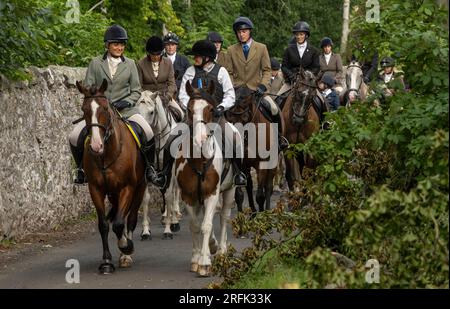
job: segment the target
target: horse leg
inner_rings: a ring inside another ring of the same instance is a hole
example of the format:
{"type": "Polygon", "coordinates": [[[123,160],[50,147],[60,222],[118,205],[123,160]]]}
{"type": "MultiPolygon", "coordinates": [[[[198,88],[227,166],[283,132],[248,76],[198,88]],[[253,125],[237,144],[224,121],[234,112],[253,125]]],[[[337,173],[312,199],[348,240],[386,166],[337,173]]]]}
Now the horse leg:
{"type": "Polygon", "coordinates": [[[202,237],[201,248],[201,253],[198,265],[198,269],[197,274],[202,277],[209,277],[211,274],[211,260],[209,246],[209,240],[213,225],[213,218],[217,204],[219,200],[219,189],[217,192],[211,196],[207,198],[204,202],[204,215],[203,220],[201,226],[202,237]]]}
{"type": "Polygon", "coordinates": [[[113,228],[112,228],[118,239],[118,246],[121,252],[126,255],[131,255],[134,250],[134,246],[132,240],[128,238],[125,232],[125,219],[129,213],[132,202],[134,190],[131,186],[127,186],[121,190],[119,194],[119,204],[118,211],[114,219],[113,228]]]}
{"type": "Polygon", "coordinates": [[[193,245],[190,272],[198,272],[198,265],[200,257],[201,241],[200,237],[201,227],[200,216],[202,212],[201,207],[193,207],[187,204],[186,208],[188,212],[190,219],[190,229],[192,237],[193,245]]]}
{"type": "Polygon", "coordinates": [[[267,170],[261,170],[258,170],[257,178],[258,182],[258,187],[256,195],[256,201],[258,205],[259,209],[260,212],[264,211],[265,197],[265,193],[267,174],[267,170]]]}
{"type": "MultiPolygon", "coordinates": [[[[111,263],[112,257],[109,249],[108,238],[109,228],[109,224],[106,217],[105,210],[105,204],[104,202],[105,198],[105,194],[93,186],[89,185],[90,194],[96,209],[98,221],[98,228],[101,235],[103,248],[103,261],[99,267],[99,272],[102,274],[109,274],[115,271],[114,265],[111,263]]],[[[113,205],[114,208],[116,205],[113,205]]]]}
{"type": "Polygon", "coordinates": [[[285,158],[285,175],[288,185],[290,191],[293,191],[294,189],[294,163],[293,159],[288,159],[286,156],[285,158]]]}
{"type": "Polygon", "coordinates": [[[142,221],[143,229],[141,235],[141,240],[151,240],[150,221],[148,215],[148,205],[150,197],[148,190],[146,187],[144,196],[141,205],[142,203],[143,213],[143,223],[142,221]]]}
{"type": "Polygon", "coordinates": [[[305,155],[302,150],[302,152],[300,152],[298,156],[296,156],[297,161],[299,165],[299,173],[301,178],[303,179],[303,170],[305,166],[305,155]]]}
{"type": "Polygon", "coordinates": [[[171,200],[172,198],[171,206],[172,212],[170,229],[172,232],[176,232],[180,231],[180,227],[179,220],[182,216],[182,214],[180,210],[180,195],[179,188],[175,182],[175,178],[173,175],[172,179],[171,190],[168,190],[168,192],[171,192],[171,200]]]}
{"type": "Polygon", "coordinates": [[[270,210],[271,208],[271,197],[273,193],[273,186],[274,174],[275,170],[271,170],[269,171],[268,172],[265,187],[264,193],[265,195],[265,210],[270,210]]]}
{"type": "Polygon", "coordinates": [[[253,183],[250,171],[250,169],[249,168],[246,172],[247,182],[246,189],[248,200],[249,206],[251,209],[253,214],[256,214],[257,212],[254,201],[253,196],[253,183]]]}
{"type": "Polygon", "coordinates": [[[235,188],[231,189],[223,193],[223,202],[222,209],[220,215],[220,230],[219,249],[218,254],[225,254],[227,251],[227,226],[230,220],[231,211],[234,202],[232,197],[236,194],[233,192],[235,188]]]}

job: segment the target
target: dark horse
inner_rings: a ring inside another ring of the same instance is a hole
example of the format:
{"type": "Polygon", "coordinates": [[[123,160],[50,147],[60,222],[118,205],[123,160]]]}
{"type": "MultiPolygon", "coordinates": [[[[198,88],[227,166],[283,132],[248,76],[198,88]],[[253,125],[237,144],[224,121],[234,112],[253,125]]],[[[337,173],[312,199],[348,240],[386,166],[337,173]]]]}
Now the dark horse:
{"type": "MultiPolygon", "coordinates": [[[[285,125],[285,136],[288,140],[290,144],[304,143],[315,133],[319,131],[320,127],[320,118],[314,106],[314,98],[318,95],[316,89],[316,80],[313,74],[300,68],[290,94],[289,94],[283,107],[282,113],[285,125]]],[[[286,170],[286,178],[290,190],[294,190],[294,181],[293,172],[294,164],[293,160],[285,156],[286,170]]],[[[305,166],[313,168],[315,164],[312,158],[302,153],[301,153],[294,158],[298,161],[300,169],[300,176],[302,172],[305,166]]]]}
{"type": "MultiPolygon", "coordinates": [[[[242,125],[253,124],[256,131],[251,132],[246,130],[243,137],[244,141],[244,148],[243,171],[246,175],[247,179],[247,184],[246,189],[250,208],[255,214],[256,210],[254,203],[253,194],[253,184],[250,172],[252,167],[256,170],[258,186],[256,196],[256,201],[259,207],[259,211],[270,210],[270,199],[273,192],[273,180],[276,173],[278,161],[278,147],[272,149],[274,145],[277,145],[277,134],[274,135],[271,129],[271,123],[262,113],[259,108],[261,98],[255,98],[255,92],[246,87],[239,87],[235,89],[236,93],[236,102],[235,106],[228,110],[225,115],[228,121],[235,124],[241,123],[242,125]],[[272,158],[270,154],[268,158],[261,156],[261,149],[270,153],[276,152],[276,157],[272,158]],[[275,164],[268,164],[272,159],[276,160],[275,164]]],[[[238,211],[242,212],[242,206],[244,198],[242,190],[239,186],[236,190],[236,200],[238,211]]]]}
{"type": "Polygon", "coordinates": [[[78,80],[76,86],[84,96],[82,108],[84,114],[83,117],[90,134],[89,140],[85,144],[83,162],[88,182],[89,191],[97,212],[99,230],[101,235],[103,247],[103,261],[99,267],[99,271],[104,274],[112,273],[114,269],[108,243],[109,221],[112,221],[112,228],[118,239],[118,246],[121,252],[119,267],[130,267],[132,263],[131,255],[134,250],[132,235],[137,223],[138,210],[145,192],[146,184],[144,174],[145,162],[132,135],[116,110],[112,108],[104,94],[107,88],[107,81],[105,79],[99,88],[93,86],[87,89],[78,80]],[[112,206],[107,216],[105,212],[105,199],[107,195],[112,206]]]}

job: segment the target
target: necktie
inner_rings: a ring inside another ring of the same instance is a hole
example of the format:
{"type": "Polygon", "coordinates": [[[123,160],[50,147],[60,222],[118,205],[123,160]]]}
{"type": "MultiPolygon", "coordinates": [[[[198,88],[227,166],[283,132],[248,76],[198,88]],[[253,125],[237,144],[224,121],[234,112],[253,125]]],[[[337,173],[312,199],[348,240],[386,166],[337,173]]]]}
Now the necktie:
{"type": "Polygon", "coordinates": [[[249,46],[246,44],[243,45],[243,50],[245,58],[247,59],[249,51],[249,46]]]}

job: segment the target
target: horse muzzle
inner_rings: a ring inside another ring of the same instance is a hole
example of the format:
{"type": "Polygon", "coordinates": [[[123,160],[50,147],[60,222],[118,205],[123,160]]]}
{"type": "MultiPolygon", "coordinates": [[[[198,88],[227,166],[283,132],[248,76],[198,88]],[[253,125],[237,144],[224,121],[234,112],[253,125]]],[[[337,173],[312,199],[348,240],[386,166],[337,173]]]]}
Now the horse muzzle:
{"type": "Polygon", "coordinates": [[[89,149],[92,155],[93,154],[95,156],[99,156],[103,155],[104,151],[104,147],[103,143],[91,143],[89,149]]]}

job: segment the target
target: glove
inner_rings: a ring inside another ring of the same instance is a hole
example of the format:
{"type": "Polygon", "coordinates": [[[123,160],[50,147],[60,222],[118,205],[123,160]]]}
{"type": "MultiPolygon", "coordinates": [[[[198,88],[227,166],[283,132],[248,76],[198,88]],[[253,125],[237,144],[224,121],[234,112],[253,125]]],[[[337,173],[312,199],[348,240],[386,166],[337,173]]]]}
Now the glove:
{"type": "Polygon", "coordinates": [[[224,112],[224,107],[219,105],[214,111],[214,117],[219,118],[223,116],[225,111],[224,112]]]}
{"type": "Polygon", "coordinates": [[[267,89],[263,84],[259,84],[256,90],[255,91],[255,95],[258,96],[262,96],[267,89]]]}
{"type": "Polygon", "coordinates": [[[121,110],[130,106],[130,103],[126,101],[122,100],[121,101],[117,101],[111,104],[116,108],[116,109],[120,111],[121,110]]]}

